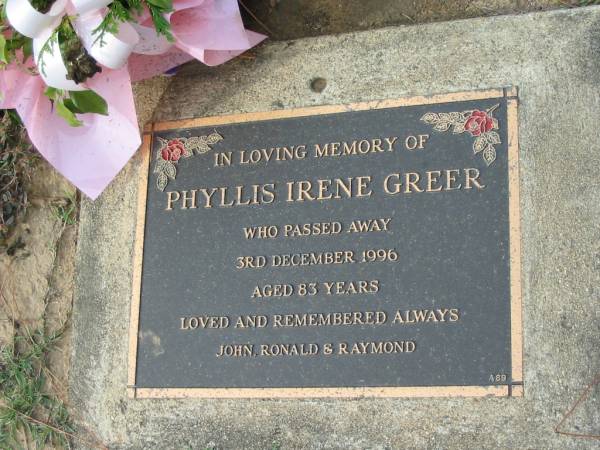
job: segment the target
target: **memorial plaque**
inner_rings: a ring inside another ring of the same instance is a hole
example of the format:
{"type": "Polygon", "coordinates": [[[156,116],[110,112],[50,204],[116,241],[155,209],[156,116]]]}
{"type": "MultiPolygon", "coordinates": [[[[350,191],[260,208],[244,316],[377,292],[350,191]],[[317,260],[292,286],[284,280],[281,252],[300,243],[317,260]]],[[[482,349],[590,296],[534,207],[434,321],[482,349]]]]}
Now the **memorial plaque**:
{"type": "Polygon", "coordinates": [[[144,165],[140,187],[130,333],[129,393],[134,397],[313,397],[406,396],[522,396],[522,362],[517,100],[516,88],[224,116],[154,124],[144,133],[144,165]]]}

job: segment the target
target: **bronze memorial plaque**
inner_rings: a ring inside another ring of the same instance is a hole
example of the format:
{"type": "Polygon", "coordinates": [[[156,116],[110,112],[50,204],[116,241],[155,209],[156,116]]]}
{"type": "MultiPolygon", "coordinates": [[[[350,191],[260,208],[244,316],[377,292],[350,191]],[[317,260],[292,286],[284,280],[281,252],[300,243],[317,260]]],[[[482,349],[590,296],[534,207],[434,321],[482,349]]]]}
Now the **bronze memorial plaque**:
{"type": "Polygon", "coordinates": [[[128,390],[134,398],[205,397],[276,397],[523,396],[521,310],[517,95],[515,87],[492,90],[223,116],[154,124],[145,131],[134,262],[128,390]]]}

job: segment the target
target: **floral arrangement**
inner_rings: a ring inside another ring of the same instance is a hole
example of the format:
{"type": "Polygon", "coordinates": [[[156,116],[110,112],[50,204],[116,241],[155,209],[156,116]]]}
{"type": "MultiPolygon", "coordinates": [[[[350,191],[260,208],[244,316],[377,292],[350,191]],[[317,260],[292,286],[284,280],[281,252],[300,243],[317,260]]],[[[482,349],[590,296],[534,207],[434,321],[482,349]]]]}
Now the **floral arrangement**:
{"type": "Polygon", "coordinates": [[[0,109],[15,109],[25,126],[32,143],[49,162],[91,198],[96,198],[120,170],[140,145],[140,139],[130,83],[154,76],[195,58],[209,65],[221,64],[264,40],[264,36],[244,29],[237,0],[0,0],[0,109]]]}

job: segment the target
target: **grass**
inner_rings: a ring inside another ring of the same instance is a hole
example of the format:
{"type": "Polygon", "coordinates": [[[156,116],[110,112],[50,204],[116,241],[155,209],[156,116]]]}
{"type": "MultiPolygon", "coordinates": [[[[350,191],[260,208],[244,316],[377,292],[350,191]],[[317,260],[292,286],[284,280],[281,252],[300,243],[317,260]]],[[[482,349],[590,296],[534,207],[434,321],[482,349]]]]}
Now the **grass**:
{"type": "Polygon", "coordinates": [[[12,238],[15,227],[25,214],[28,203],[26,190],[23,182],[28,179],[33,169],[34,164],[38,157],[26,134],[25,130],[17,114],[12,110],[0,110],[0,251],[5,250],[9,253],[15,244],[12,238]]]}
{"type": "Polygon", "coordinates": [[[62,336],[63,330],[47,336],[41,329],[33,333],[25,332],[25,336],[16,333],[13,344],[2,349],[0,360],[0,449],[42,449],[49,445],[60,448],[71,448],[70,440],[74,430],[67,409],[60,399],[46,390],[47,386],[45,375],[47,373],[46,358],[50,350],[62,336]]]}
{"type": "Polygon", "coordinates": [[[65,195],[64,200],[59,203],[52,206],[53,213],[57,219],[61,221],[65,225],[74,225],[77,221],[77,204],[76,193],[65,195]]]}

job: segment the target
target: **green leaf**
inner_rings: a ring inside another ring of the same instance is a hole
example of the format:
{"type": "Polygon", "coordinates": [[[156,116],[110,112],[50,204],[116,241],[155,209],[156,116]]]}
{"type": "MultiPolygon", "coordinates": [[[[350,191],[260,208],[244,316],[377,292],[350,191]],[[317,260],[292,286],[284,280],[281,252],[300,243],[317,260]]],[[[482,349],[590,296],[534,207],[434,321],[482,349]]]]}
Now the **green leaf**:
{"type": "Polygon", "coordinates": [[[63,100],[64,105],[71,111],[76,114],[80,114],[83,113],[74,103],[70,98],[68,98],[63,100]]]}
{"type": "Polygon", "coordinates": [[[0,34],[0,62],[7,64],[8,60],[6,52],[6,38],[2,35],[4,34],[0,34]]]}
{"type": "Polygon", "coordinates": [[[28,38],[27,38],[23,44],[22,48],[23,52],[23,62],[27,61],[29,58],[33,56],[33,40],[28,38]]]}
{"type": "Polygon", "coordinates": [[[172,0],[147,0],[148,5],[149,4],[165,10],[172,10],[172,0]]]}
{"type": "Polygon", "coordinates": [[[62,100],[60,100],[55,102],[56,110],[60,117],[66,120],[69,125],[74,127],[78,127],[83,125],[82,121],[78,120],[73,112],[67,108],[62,100]]]}
{"type": "Polygon", "coordinates": [[[75,107],[81,111],[81,113],[94,113],[104,115],[108,115],[108,106],[106,101],[98,94],[91,90],[86,90],[84,91],[70,91],[69,95],[75,107]]]}
{"type": "Polygon", "coordinates": [[[62,91],[58,89],[51,87],[47,87],[45,91],[44,90],[44,95],[48,97],[50,99],[54,101],[59,99],[62,93],[62,91]]]}
{"type": "Polygon", "coordinates": [[[174,37],[171,32],[171,26],[169,21],[165,18],[164,14],[172,11],[172,0],[147,0],[147,4],[157,35],[163,35],[169,42],[174,42],[174,37]]]}

